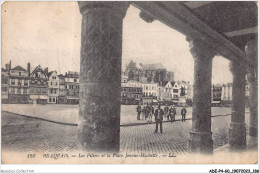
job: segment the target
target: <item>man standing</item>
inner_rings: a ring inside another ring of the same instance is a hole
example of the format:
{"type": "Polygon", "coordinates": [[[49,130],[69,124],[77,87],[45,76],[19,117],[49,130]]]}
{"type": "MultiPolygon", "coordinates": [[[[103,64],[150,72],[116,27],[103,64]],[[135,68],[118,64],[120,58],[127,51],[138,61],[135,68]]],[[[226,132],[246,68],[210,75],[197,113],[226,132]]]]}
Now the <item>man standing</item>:
{"type": "Polygon", "coordinates": [[[169,114],[171,119],[171,123],[175,121],[176,110],[174,106],[172,105],[169,111],[169,114]]]}
{"type": "Polygon", "coordinates": [[[167,116],[167,120],[169,120],[169,114],[168,116],[169,109],[167,103],[166,106],[164,108],[165,119],[167,116]]]}
{"type": "Polygon", "coordinates": [[[182,122],[185,122],[186,113],[187,113],[185,106],[184,105],[181,111],[182,118],[182,122]]]}
{"type": "Polygon", "coordinates": [[[151,108],[147,102],[146,110],[146,114],[145,121],[148,117],[148,121],[147,122],[151,121],[150,120],[151,108]]]}
{"type": "Polygon", "coordinates": [[[140,120],[140,115],[142,110],[140,104],[138,104],[137,109],[137,120],[140,120]]]}
{"type": "Polygon", "coordinates": [[[142,120],[144,120],[146,112],[145,104],[144,106],[143,104],[142,115],[142,120]]]}
{"type": "Polygon", "coordinates": [[[160,130],[161,134],[163,130],[162,129],[162,122],[164,113],[162,109],[161,110],[160,105],[158,105],[158,109],[155,110],[155,116],[156,124],[156,128],[155,133],[159,132],[158,131],[158,124],[160,124],[160,130]]]}

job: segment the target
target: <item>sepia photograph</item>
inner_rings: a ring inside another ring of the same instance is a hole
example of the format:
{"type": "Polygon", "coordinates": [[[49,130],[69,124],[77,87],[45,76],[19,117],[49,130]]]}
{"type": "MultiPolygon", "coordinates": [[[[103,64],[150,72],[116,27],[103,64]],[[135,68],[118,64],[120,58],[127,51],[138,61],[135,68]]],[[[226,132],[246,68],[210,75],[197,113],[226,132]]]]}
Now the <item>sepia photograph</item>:
{"type": "MultiPolygon", "coordinates": [[[[1,164],[7,164],[258,164],[258,1],[252,1],[77,1],[7,1],[1,5],[1,164]]],[[[258,168],[244,172],[259,173],[258,168]]],[[[211,173],[218,173],[222,171],[207,171],[211,173]]],[[[227,173],[240,172],[231,170],[227,173]]]]}

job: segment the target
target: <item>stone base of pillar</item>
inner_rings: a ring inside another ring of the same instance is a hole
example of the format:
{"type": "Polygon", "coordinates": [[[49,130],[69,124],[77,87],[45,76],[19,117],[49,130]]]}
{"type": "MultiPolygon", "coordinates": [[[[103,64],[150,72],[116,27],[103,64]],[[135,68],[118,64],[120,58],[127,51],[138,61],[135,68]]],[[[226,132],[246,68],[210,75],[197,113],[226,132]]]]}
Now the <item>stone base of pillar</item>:
{"type": "Polygon", "coordinates": [[[258,130],[257,126],[253,125],[250,125],[249,130],[249,135],[255,137],[259,136],[258,135],[258,130]]]}
{"type": "Polygon", "coordinates": [[[246,146],[246,130],[245,123],[230,123],[229,136],[229,143],[231,146],[235,146],[240,147],[246,146]]]}
{"type": "Polygon", "coordinates": [[[212,132],[196,132],[190,131],[189,149],[190,152],[193,153],[211,154],[213,153],[213,147],[212,132]]]}

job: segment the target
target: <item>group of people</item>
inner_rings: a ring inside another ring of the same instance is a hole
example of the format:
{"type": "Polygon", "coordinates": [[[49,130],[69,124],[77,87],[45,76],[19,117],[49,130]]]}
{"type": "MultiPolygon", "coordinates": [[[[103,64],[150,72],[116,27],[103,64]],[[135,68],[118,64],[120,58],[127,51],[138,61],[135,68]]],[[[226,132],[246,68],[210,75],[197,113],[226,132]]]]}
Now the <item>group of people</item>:
{"type": "MultiPolygon", "coordinates": [[[[162,134],[162,126],[163,116],[166,119],[171,121],[171,123],[175,121],[176,109],[173,104],[169,108],[167,104],[166,105],[162,111],[161,107],[159,103],[158,106],[156,110],[154,112],[154,108],[152,104],[149,105],[147,102],[147,105],[142,107],[140,104],[137,107],[137,120],[141,120],[141,116],[142,116],[142,120],[149,120],[146,122],[152,122],[152,118],[154,114],[155,117],[156,127],[155,133],[159,132],[158,131],[158,125],[160,125],[160,131],[162,134]]],[[[187,110],[186,109],[184,105],[181,111],[182,118],[182,122],[185,122],[187,110]]]]}

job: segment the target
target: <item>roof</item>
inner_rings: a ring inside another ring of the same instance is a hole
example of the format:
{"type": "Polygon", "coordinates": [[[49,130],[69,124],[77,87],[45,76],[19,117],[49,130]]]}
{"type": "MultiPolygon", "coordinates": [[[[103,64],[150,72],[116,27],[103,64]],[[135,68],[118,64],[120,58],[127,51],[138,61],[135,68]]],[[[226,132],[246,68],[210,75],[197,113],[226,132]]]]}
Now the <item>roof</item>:
{"type": "Polygon", "coordinates": [[[49,78],[54,71],[49,71],[51,72],[47,73],[47,75],[49,78]]]}
{"type": "Polygon", "coordinates": [[[3,68],[1,68],[2,73],[3,72],[7,72],[7,70],[3,68]]]}
{"type": "Polygon", "coordinates": [[[64,76],[61,74],[60,74],[58,76],[60,79],[64,79],[64,76]]]}
{"type": "Polygon", "coordinates": [[[25,69],[18,65],[19,66],[17,66],[14,68],[10,70],[21,71],[27,71],[25,69]]]}
{"type": "Polygon", "coordinates": [[[143,70],[152,70],[161,69],[165,69],[161,63],[156,63],[158,64],[143,64],[142,66],[143,70]]]}
{"type": "Polygon", "coordinates": [[[161,86],[167,86],[165,85],[169,82],[167,81],[162,81],[161,84],[161,86]]]}

